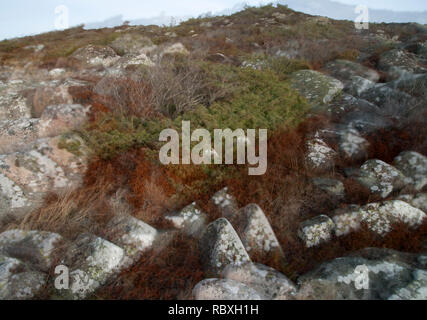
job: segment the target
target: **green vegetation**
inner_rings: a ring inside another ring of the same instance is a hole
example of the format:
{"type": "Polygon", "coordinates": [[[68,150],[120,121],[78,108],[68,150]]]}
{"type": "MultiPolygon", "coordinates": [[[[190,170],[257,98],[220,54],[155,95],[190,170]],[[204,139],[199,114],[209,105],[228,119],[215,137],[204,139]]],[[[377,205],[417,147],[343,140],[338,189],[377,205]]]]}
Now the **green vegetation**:
{"type": "Polygon", "coordinates": [[[191,121],[192,129],[204,128],[212,132],[216,128],[228,128],[232,129],[241,128],[264,128],[272,130],[282,127],[294,126],[302,119],[308,107],[307,103],[294,91],[290,87],[288,82],[280,80],[278,76],[269,70],[263,71],[248,69],[241,69],[236,67],[224,65],[206,64],[205,71],[211,76],[212,86],[218,86],[231,85],[231,92],[228,97],[217,100],[209,106],[199,105],[194,109],[183,114],[174,119],[164,117],[158,120],[143,120],[139,118],[126,116],[122,114],[107,114],[100,120],[91,125],[86,131],[84,135],[90,146],[103,159],[109,158],[133,147],[145,147],[155,151],[159,146],[158,138],[161,131],[166,128],[173,128],[180,132],[182,120],[191,121]],[[215,83],[216,73],[220,73],[227,78],[227,82],[215,83]]]}

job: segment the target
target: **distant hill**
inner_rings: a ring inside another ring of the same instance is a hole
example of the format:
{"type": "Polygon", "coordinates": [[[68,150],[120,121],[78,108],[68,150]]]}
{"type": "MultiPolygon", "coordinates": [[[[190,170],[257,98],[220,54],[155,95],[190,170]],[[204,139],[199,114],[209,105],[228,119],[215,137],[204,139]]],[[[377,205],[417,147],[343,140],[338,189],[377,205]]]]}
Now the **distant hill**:
{"type": "MultiPolygon", "coordinates": [[[[334,19],[343,20],[353,20],[359,15],[355,13],[356,6],[341,3],[329,0],[280,0],[273,3],[287,5],[291,9],[313,15],[326,16],[334,19]]],[[[369,18],[371,22],[385,22],[389,23],[393,22],[397,23],[414,22],[422,24],[427,24],[427,11],[421,12],[409,12],[387,10],[369,9],[369,18]]],[[[148,18],[135,19],[130,21],[130,25],[168,25],[181,22],[191,18],[191,16],[172,16],[162,13],[160,15],[148,18]]],[[[122,25],[125,21],[122,15],[117,15],[103,21],[85,24],[85,29],[96,29],[108,27],[114,27],[122,25]]],[[[222,15],[229,15],[245,9],[246,4],[242,2],[228,9],[213,13],[209,13],[203,14],[222,15]]]]}
{"type": "MultiPolygon", "coordinates": [[[[325,0],[280,0],[275,3],[289,6],[289,8],[309,14],[314,15],[326,16],[334,19],[345,20],[354,20],[357,15],[355,11],[356,6],[344,4],[335,1],[325,0]]],[[[385,22],[389,23],[394,22],[414,22],[422,24],[427,24],[427,11],[421,12],[410,12],[386,10],[369,9],[370,22],[385,22]]]]}

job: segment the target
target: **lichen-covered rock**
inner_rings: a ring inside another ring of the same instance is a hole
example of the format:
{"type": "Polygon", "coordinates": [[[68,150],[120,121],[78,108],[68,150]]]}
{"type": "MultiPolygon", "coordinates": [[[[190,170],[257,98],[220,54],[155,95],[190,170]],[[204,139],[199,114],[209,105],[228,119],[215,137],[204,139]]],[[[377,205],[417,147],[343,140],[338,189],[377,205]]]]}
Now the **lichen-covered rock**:
{"type": "Polygon", "coordinates": [[[16,152],[0,156],[0,219],[5,214],[20,215],[41,205],[40,201],[46,192],[57,191],[78,186],[82,182],[82,177],[86,169],[88,152],[81,138],[74,135],[66,135],[60,137],[40,139],[26,146],[27,150],[23,152],[16,152]]]}
{"type": "Polygon", "coordinates": [[[34,268],[44,272],[47,272],[51,266],[53,261],[53,255],[55,251],[59,250],[60,246],[63,242],[63,238],[59,234],[42,231],[27,231],[14,229],[12,230],[6,231],[0,234],[0,251],[7,255],[21,260],[29,264],[34,268]]]}
{"type": "Polygon", "coordinates": [[[9,178],[2,173],[0,173],[0,220],[2,220],[5,215],[10,214],[16,211],[27,207],[30,203],[28,198],[25,194],[22,188],[9,178]]]}
{"type": "Polygon", "coordinates": [[[339,258],[323,264],[312,271],[304,275],[297,280],[300,287],[297,297],[301,299],[320,299],[343,300],[378,300],[395,299],[397,295],[406,293],[405,288],[409,287],[413,288],[412,294],[406,296],[413,298],[422,296],[423,289],[419,290],[418,284],[425,288],[425,281],[419,281],[425,275],[417,273],[420,266],[412,263],[415,258],[409,257],[401,253],[386,249],[378,249],[370,248],[355,253],[350,256],[339,258]]]}
{"type": "Polygon", "coordinates": [[[196,285],[193,290],[193,295],[196,300],[264,300],[265,298],[260,293],[244,284],[233,280],[225,279],[205,279],[196,285]]]}
{"type": "Polygon", "coordinates": [[[27,84],[22,80],[12,80],[0,85],[0,120],[13,120],[23,118],[31,118],[31,106],[28,102],[27,98],[21,93],[26,87],[27,89],[27,84]]]}
{"type": "Polygon", "coordinates": [[[339,149],[345,158],[354,159],[356,160],[366,158],[367,156],[367,150],[369,146],[369,142],[364,138],[360,134],[357,130],[350,128],[343,131],[340,136],[339,145],[339,149]]]}
{"type": "Polygon", "coordinates": [[[333,100],[336,96],[340,94],[344,87],[344,85],[338,80],[329,76],[323,74],[319,72],[311,70],[303,70],[292,73],[290,76],[291,82],[291,86],[295,89],[310,102],[313,106],[327,104],[333,100]]]}
{"type": "Polygon", "coordinates": [[[2,154],[25,150],[29,144],[41,138],[56,136],[71,130],[80,128],[87,120],[89,108],[76,104],[70,105],[57,105],[46,107],[40,119],[32,119],[24,118],[16,120],[8,120],[0,122],[0,153],[2,154]]]}
{"type": "Polygon", "coordinates": [[[184,230],[188,235],[195,236],[199,236],[206,226],[207,219],[207,215],[197,206],[195,202],[194,202],[182,209],[178,214],[174,215],[170,215],[166,216],[166,219],[171,221],[176,228],[184,230]]]}
{"type": "Polygon", "coordinates": [[[357,97],[361,95],[361,94],[369,89],[373,88],[375,86],[375,82],[373,82],[367,79],[357,76],[352,76],[346,85],[345,90],[345,91],[352,95],[357,97]]]}
{"type": "Polygon", "coordinates": [[[306,145],[307,147],[307,153],[306,160],[308,165],[311,169],[321,171],[326,170],[334,166],[335,162],[335,159],[337,155],[335,151],[330,147],[322,140],[318,138],[315,138],[308,141],[306,145]]]}
{"type": "Polygon", "coordinates": [[[67,71],[65,68],[54,68],[49,71],[49,76],[51,76],[53,78],[58,78],[64,75],[67,71]]]}
{"type": "Polygon", "coordinates": [[[157,237],[158,233],[156,229],[145,223],[131,216],[125,215],[118,215],[109,222],[108,227],[109,240],[124,250],[124,254],[132,261],[138,258],[143,251],[151,248],[157,237]]]}
{"type": "Polygon", "coordinates": [[[109,74],[119,74],[126,70],[128,67],[133,66],[141,66],[152,67],[155,65],[151,60],[151,59],[144,54],[142,53],[143,54],[125,56],[121,58],[115,63],[113,67],[112,67],[108,70],[109,74]]]}
{"type": "Polygon", "coordinates": [[[417,190],[421,190],[427,183],[427,157],[416,152],[410,151],[406,151],[401,153],[394,159],[394,163],[395,167],[403,173],[407,178],[406,180],[417,190]]]}
{"type": "Polygon", "coordinates": [[[382,128],[387,128],[393,126],[393,121],[387,116],[383,114],[384,112],[377,106],[369,101],[351,96],[347,94],[343,94],[340,98],[335,100],[332,104],[334,110],[336,110],[335,115],[344,129],[352,129],[356,130],[362,134],[374,132],[382,128]]]}
{"type": "Polygon", "coordinates": [[[237,281],[243,283],[261,293],[265,298],[277,300],[287,300],[292,299],[297,290],[295,285],[285,275],[270,267],[260,264],[248,263],[241,266],[229,266],[223,271],[223,278],[237,281]]]}
{"type": "Polygon", "coordinates": [[[79,129],[88,119],[88,114],[91,107],[86,107],[79,104],[61,104],[59,105],[55,105],[49,106],[45,108],[41,116],[40,121],[40,137],[56,136],[65,133],[70,130],[75,129],[79,129]]]}
{"type": "Polygon", "coordinates": [[[228,220],[224,218],[221,218],[208,225],[200,240],[200,246],[202,254],[201,259],[205,270],[209,275],[218,276],[223,271],[225,267],[231,264],[239,265],[251,261],[239,237],[228,220]]]}
{"type": "Polygon", "coordinates": [[[275,252],[282,253],[281,247],[271,226],[267,218],[261,208],[255,204],[250,204],[239,210],[233,218],[231,218],[231,222],[240,238],[246,250],[250,254],[255,253],[259,253],[263,254],[271,252],[275,252]]]}
{"type": "Polygon", "coordinates": [[[312,219],[303,222],[300,226],[298,233],[299,236],[303,241],[306,247],[313,247],[330,240],[332,236],[332,232],[334,228],[334,223],[329,217],[324,215],[320,215],[312,219]]]}
{"type": "Polygon", "coordinates": [[[226,187],[217,192],[212,196],[211,200],[219,209],[224,217],[229,218],[233,216],[237,212],[238,208],[237,203],[235,199],[232,195],[228,193],[228,188],[226,187]]]}
{"type": "Polygon", "coordinates": [[[352,232],[358,231],[361,225],[362,218],[359,211],[360,207],[356,205],[351,205],[347,208],[342,210],[336,210],[339,211],[345,211],[343,212],[336,212],[332,219],[335,225],[334,232],[336,236],[344,236],[352,232]]]}
{"type": "Polygon", "coordinates": [[[383,84],[378,84],[366,90],[361,93],[360,97],[380,107],[384,112],[406,114],[415,106],[419,103],[415,98],[410,95],[406,93],[389,87],[383,84]],[[392,109],[395,108],[396,110],[392,109]]]}
{"type": "Polygon", "coordinates": [[[400,189],[404,186],[405,182],[405,176],[398,170],[392,166],[380,160],[374,159],[365,162],[360,168],[359,175],[356,179],[362,184],[368,188],[373,194],[377,194],[384,198],[385,198],[392,192],[400,189]]]}
{"type": "Polygon", "coordinates": [[[124,253],[123,249],[104,239],[88,234],[81,234],[78,238],[69,248],[66,253],[64,260],[64,265],[70,269],[70,289],[58,289],[58,295],[66,299],[84,299],[102,285],[123,266],[124,258],[124,253]]]}
{"type": "Polygon", "coordinates": [[[39,193],[43,193],[64,188],[68,186],[68,180],[63,169],[55,162],[46,155],[41,153],[37,150],[32,149],[26,152],[9,154],[0,159],[1,167],[0,172],[25,189],[28,195],[35,195],[39,193]]]}
{"type": "Polygon", "coordinates": [[[425,98],[427,87],[427,74],[409,74],[394,81],[389,82],[386,84],[388,87],[402,91],[412,96],[421,98],[425,98]]]}
{"type": "Polygon", "coordinates": [[[413,272],[413,281],[409,283],[406,287],[400,288],[393,293],[388,299],[389,300],[427,300],[427,271],[418,269],[413,272]]]}
{"type": "Polygon", "coordinates": [[[80,48],[71,55],[78,60],[89,66],[98,66],[109,67],[113,64],[120,58],[112,48],[104,46],[88,45],[88,46],[80,48]]]}
{"type": "Polygon", "coordinates": [[[14,274],[21,272],[28,271],[26,265],[17,259],[0,254],[0,300],[4,300],[8,298],[12,298],[13,293],[9,292],[8,284],[14,274]]]}
{"type": "Polygon", "coordinates": [[[410,204],[410,205],[423,211],[427,214],[427,193],[418,193],[420,194],[412,195],[402,195],[397,198],[397,200],[401,200],[410,204]]]}
{"type": "Polygon", "coordinates": [[[338,59],[340,60],[330,61],[332,62],[327,63],[323,69],[325,71],[332,76],[340,80],[345,82],[349,80],[354,76],[358,76],[366,79],[373,82],[378,82],[380,78],[379,73],[375,70],[369,68],[360,64],[351,61],[338,59]]]}
{"type": "Polygon", "coordinates": [[[53,105],[64,104],[73,104],[73,99],[68,91],[68,87],[63,85],[53,87],[40,87],[36,89],[34,95],[32,103],[32,117],[39,118],[42,114],[44,110],[47,106],[53,105]]]}
{"type": "Polygon", "coordinates": [[[129,33],[122,35],[115,39],[110,45],[116,52],[122,55],[125,54],[132,54],[137,55],[141,53],[144,48],[149,47],[153,45],[152,41],[144,35],[135,33],[129,33]]]}
{"type": "Polygon", "coordinates": [[[344,184],[340,181],[335,179],[319,177],[317,178],[313,178],[313,184],[318,188],[322,190],[328,194],[332,197],[336,199],[340,199],[344,197],[345,197],[345,191],[344,184]]]}
{"type": "Polygon", "coordinates": [[[182,43],[176,43],[171,45],[170,45],[163,49],[162,53],[161,54],[162,56],[167,55],[187,55],[190,53],[182,43]]]}
{"type": "Polygon", "coordinates": [[[35,271],[28,271],[26,272],[18,273],[11,276],[6,283],[2,286],[1,281],[0,282],[0,300],[26,300],[34,298],[39,294],[40,294],[45,287],[47,282],[47,275],[43,273],[35,271]]]}
{"type": "Polygon", "coordinates": [[[406,73],[423,73],[427,72],[427,70],[419,64],[419,61],[415,55],[406,51],[398,49],[394,49],[384,53],[381,55],[378,63],[378,67],[380,70],[388,72],[393,78],[398,78],[406,73]]]}
{"type": "Polygon", "coordinates": [[[21,118],[16,120],[6,120],[0,121],[0,153],[2,154],[17,151],[24,148],[25,146],[34,141],[40,137],[40,120],[38,119],[21,118]]]}
{"type": "Polygon", "coordinates": [[[380,203],[371,203],[360,208],[359,213],[362,221],[367,225],[370,230],[383,236],[390,232],[392,229],[392,224],[400,222],[406,224],[411,227],[415,228],[424,223],[427,216],[424,212],[416,208],[401,200],[393,200],[380,203]]]}

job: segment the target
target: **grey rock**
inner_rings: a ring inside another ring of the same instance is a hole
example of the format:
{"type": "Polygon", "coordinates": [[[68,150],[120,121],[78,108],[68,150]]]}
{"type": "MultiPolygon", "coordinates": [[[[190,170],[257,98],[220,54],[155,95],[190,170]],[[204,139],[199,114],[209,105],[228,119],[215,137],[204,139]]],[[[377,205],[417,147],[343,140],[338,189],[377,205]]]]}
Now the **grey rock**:
{"type": "Polygon", "coordinates": [[[358,231],[361,227],[362,217],[359,210],[361,208],[357,205],[350,205],[346,208],[336,210],[333,219],[332,217],[335,226],[334,228],[334,232],[336,236],[344,236],[350,233],[358,231]]]}
{"type": "Polygon", "coordinates": [[[357,76],[361,77],[373,82],[378,82],[380,78],[379,74],[376,70],[372,69],[351,61],[345,60],[336,60],[330,62],[326,64],[323,70],[332,76],[344,82],[349,81],[352,77],[357,76]]]}
{"type": "Polygon", "coordinates": [[[334,166],[337,153],[331,148],[322,140],[318,138],[315,138],[307,141],[307,153],[306,160],[309,167],[314,170],[319,171],[324,171],[329,169],[334,166]]]}
{"type": "Polygon", "coordinates": [[[8,282],[7,282],[3,288],[0,288],[0,299],[5,300],[26,300],[34,298],[39,294],[40,294],[45,287],[47,282],[47,275],[43,273],[34,271],[29,271],[12,275],[8,282]]]}
{"type": "Polygon", "coordinates": [[[112,65],[120,58],[112,48],[105,46],[90,45],[80,48],[73,53],[72,56],[83,63],[88,66],[98,66],[109,67],[112,65]]]}
{"type": "Polygon", "coordinates": [[[34,268],[44,272],[47,272],[52,265],[54,256],[52,255],[60,250],[63,239],[59,234],[43,231],[27,231],[15,229],[7,231],[0,234],[0,251],[9,256],[16,258],[29,264],[34,268]]]}
{"type": "Polygon", "coordinates": [[[143,53],[144,48],[154,46],[151,40],[145,36],[141,34],[131,33],[126,34],[122,35],[115,39],[110,45],[116,52],[122,55],[125,54],[133,54],[137,55],[143,53]]]}
{"type": "Polygon", "coordinates": [[[261,208],[255,204],[250,204],[239,210],[231,221],[245,248],[248,253],[251,254],[255,252],[258,253],[263,254],[271,252],[277,252],[282,255],[281,247],[271,226],[267,218],[261,208]]]}
{"type": "Polygon", "coordinates": [[[339,149],[342,155],[346,158],[358,160],[363,159],[367,157],[367,150],[369,146],[369,142],[364,138],[360,134],[357,130],[350,128],[343,131],[340,136],[339,145],[339,149]]]}
{"type": "Polygon", "coordinates": [[[333,230],[335,226],[333,221],[329,217],[324,215],[321,215],[309,220],[304,221],[300,226],[298,233],[299,236],[304,243],[306,247],[313,247],[325,242],[327,242],[331,239],[333,230]]]}
{"type": "Polygon", "coordinates": [[[427,74],[409,74],[405,76],[398,79],[394,81],[389,82],[385,85],[393,89],[399,90],[408,94],[415,97],[425,99],[426,95],[427,87],[427,74]]]}
{"type": "Polygon", "coordinates": [[[233,280],[225,279],[207,279],[200,282],[194,287],[193,291],[193,295],[196,300],[265,300],[265,298],[258,292],[246,285],[242,283],[233,280]]]}
{"type": "Polygon", "coordinates": [[[403,173],[407,177],[407,181],[417,190],[421,190],[427,183],[427,157],[416,152],[410,151],[406,151],[401,153],[394,159],[394,163],[395,167],[403,173]]]}
{"type": "Polygon", "coordinates": [[[291,86],[295,89],[310,102],[313,106],[319,105],[323,105],[327,104],[333,100],[336,96],[340,94],[344,87],[344,86],[340,81],[336,79],[318,72],[310,70],[302,70],[292,73],[290,76],[291,82],[291,86]]]}
{"type": "Polygon", "coordinates": [[[88,234],[82,234],[77,239],[68,249],[63,262],[70,270],[70,285],[69,289],[57,289],[58,296],[65,299],[72,299],[74,300],[86,298],[107,281],[111,277],[117,273],[123,265],[125,255],[123,249],[104,239],[88,234]]]}
{"type": "Polygon", "coordinates": [[[331,196],[335,198],[341,198],[345,197],[345,189],[343,184],[341,181],[334,179],[321,177],[317,177],[312,179],[314,185],[318,188],[327,193],[331,196]]]}
{"type": "Polygon", "coordinates": [[[355,178],[362,184],[368,188],[374,194],[379,194],[382,198],[386,198],[388,195],[394,191],[399,190],[405,185],[405,176],[398,170],[392,166],[380,160],[374,159],[367,161],[361,166],[359,176],[355,178]]]}
{"type": "Polygon", "coordinates": [[[412,206],[421,210],[425,213],[427,213],[427,193],[419,193],[415,195],[410,194],[406,195],[400,195],[397,199],[397,200],[401,200],[408,203],[412,206]]]}
{"type": "Polygon", "coordinates": [[[424,223],[427,215],[422,211],[401,200],[392,200],[379,203],[371,203],[364,206],[359,209],[359,214],[362,222],[364,222],[370,230],[383,236],[390,232],[392,229],[392,224],[399,222],[404,223],[413,228],[417,227],[424,223]]]}
{"type": "Polygon", "coordinates": [[[108,224],[109,235],[108,240],[115,244],[124,250],[124,254],[130,259],[130,263],[139,258],[142,252],[152,247],[158,235],[157,230],[149,225],[129,215],[121,214],[113,218],[108,224]]]}
{"type": "Polygon", "coordinates": [[[207,221],[207,217],[206,213],[202,212],[200,208],[194,202],[181,210],[178,214],[174,215],[169,215],[164,218],[171,221],[176,228],[184,230],[188,235],[193,236],[199,236],[206,226],[207,221]]]}
{"type": "Polygon", "coordinates": [[[205,271],[210,275],[217,276],[223,271],[225,267],[231,264],[239,265],[251,261],[241,241],[236,232],[226,218],[221,218],[208,225],[202,236],[199,243],[202,253],[201,260],[204,266],[205,271]]]}
{"type": "Polygon", "coordinates": [[[359,76],[352,76],[348,82],[345,87],[345,91],[352,95],[356,97],[360,96],[361,94],[369,89],[373,88],[375,86],[375,82],[372,81],[361,77],[359,76]]]}
{"type": "Polygon", "coordinates": [[[398,49],[394,49],[384,53],[381,55],[378,63],[378,67],[380,70],[388,72],[394,78],[398,78],[406,73],[423,73],[427,72],[427,70],[420,65],[419,61],[415,55],[406,51],[398,49]]]}
{"type": "Polygon", "coordinates": [[[423,278],[423,272],[407,262],[407,257],[403,254],[385,249],[365,249],[350,256],[339,258],[323,264],[314,270],[304,275],[297,280],[301,290],[298,293],[298,297],[302,299],[363,300],[382,300],[396,298],[397,295],[402,295],[402,289],[411,286],[413,294],[406,296],[410,298],[420,297],[418,285],[425,288],[425,281],[421,284],[420,278],[423,278]]]}
{"type": "Polygon", "coordinates": [[[361,94],[361,98],[366,100],[380,107],[383,114],[389,116],[403,116],[409,114],[410,111],[420,103],[413,97],[401,91],[393,89],[383,84],[379,84],[366,90],[361,94]]]}
{"type": "Polygon", "coordinates": [[[229,266],[223,271],[223,278],[237,281],[243,283],[259,292],[264,296],[276,300],[289,300],[293,299],[297,289],[294,283],[281,273],[270,267],[260,264],[248,263],[241,266],[229,266]]]}

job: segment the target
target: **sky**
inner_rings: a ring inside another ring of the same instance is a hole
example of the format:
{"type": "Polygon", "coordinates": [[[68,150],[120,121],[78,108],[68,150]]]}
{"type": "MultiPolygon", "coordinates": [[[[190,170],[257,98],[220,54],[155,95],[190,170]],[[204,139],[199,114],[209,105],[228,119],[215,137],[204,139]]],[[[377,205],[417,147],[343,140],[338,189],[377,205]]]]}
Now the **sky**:
{"type": "MultiPolygon", "coordinates": [[[[58,6],[65,6],[68,11],[68,26],[75,26],[81,24],[102,21],[113,16],[122,15],[127,20],[157,16],[163,13],[169,16],[196,16],[208,12],[215,13],[232,7],[243,2],[252,5],[266,4],[274,1],[270,0],[153,0],[54,0],[19,0],[7,1],[3,0],[0,4],[0,40],[20,36],[36,34],[61,28],[64,24],[64,11],[58,6]]],[[[427,0],[336,0],[340,2],[353,5],[362,4],[374,9],[387,9],[399,11],[427,11],[427,0]]]]}

